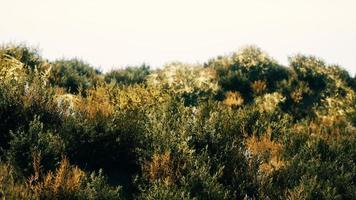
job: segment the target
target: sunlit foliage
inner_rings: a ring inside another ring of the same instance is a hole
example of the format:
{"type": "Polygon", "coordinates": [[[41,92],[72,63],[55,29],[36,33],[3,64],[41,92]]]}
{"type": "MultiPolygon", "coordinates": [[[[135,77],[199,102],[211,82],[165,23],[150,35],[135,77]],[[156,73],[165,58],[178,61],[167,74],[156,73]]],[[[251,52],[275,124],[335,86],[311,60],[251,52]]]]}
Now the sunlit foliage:
{"type": "Polygon", "coordinates": [[[329,65],[319,58],[297,54],[290,58],[289,66],[283,66],[258,47],[249,46],[229,55],[214,58],[202,65],[196,64],[171,63],[157,69],[151,69],[146,65],[116,69],[104,74],[80,59],[65,59],[49,62],[42,58],[38,49],[22,45],[3,45],[0,49],[0,199],[178,199],[355,199],[356,149],[356,106],[355,79],[339,66],[329,65]]]}

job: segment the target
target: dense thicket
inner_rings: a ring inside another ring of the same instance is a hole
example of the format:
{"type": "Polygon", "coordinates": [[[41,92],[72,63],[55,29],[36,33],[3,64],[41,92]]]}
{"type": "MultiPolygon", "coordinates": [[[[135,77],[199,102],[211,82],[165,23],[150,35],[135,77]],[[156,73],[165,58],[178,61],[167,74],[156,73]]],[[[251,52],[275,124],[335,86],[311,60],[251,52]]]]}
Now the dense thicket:
{"type": "Polygon", "coordinates": [[[76,59],[65,59],[49,62],[41,57],[39,51],[24,45],[5,45],[0,48],[0,198],[11,199],[231,199],[356,199],[356,112],[355,77],[351,77],[348,72],[338,66],[328,65],[322,60],[313,56],[297,55],[290,58],[288,67],[280,64],[257,47],[246,47],[235,53],[212,59],[202,65],[190,65],[179,63],[172,63],[155,70],[146,65],[121,69],[103,73],[83,61],[76,59]]]}

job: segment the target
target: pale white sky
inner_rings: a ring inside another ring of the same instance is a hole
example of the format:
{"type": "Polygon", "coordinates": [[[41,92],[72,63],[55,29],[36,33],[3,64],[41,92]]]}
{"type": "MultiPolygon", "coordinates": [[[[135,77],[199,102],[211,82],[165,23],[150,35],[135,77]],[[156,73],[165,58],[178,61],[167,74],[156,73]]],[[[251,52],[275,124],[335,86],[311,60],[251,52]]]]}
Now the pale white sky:
{"type": "Polygon", "coordinates": [[[282,64],[287,64],[287,57],[297,53],[312,54],[322,58],[332,64],[339,64],[354,74],[356,73],[356,0],[59,0],[0,0],[0,43],[13,42],[26,42],[31,45],[39,46],[43,56],[51,60],[63,57],[79,57],[106,71],[114,67],[139,64],[145,62],[155,67],[171,61],[179,61],[191,63],[206,61],[210,58],[235,51],[245,45],[253,44],[259,46],[282,64]]]}

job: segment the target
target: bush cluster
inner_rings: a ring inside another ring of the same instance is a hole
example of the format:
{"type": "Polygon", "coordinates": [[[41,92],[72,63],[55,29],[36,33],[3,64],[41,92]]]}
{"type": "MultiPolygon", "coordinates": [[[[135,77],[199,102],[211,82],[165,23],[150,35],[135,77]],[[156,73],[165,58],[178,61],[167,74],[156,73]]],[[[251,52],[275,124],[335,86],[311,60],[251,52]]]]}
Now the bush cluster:
{"type": "Polygon", "coordinates": [[[172,63],[155,70],[145,65],[102,73],[80,59],[63,59],[51,62],[41,57],[40,52],[25,45],[3,45],[0,49],[0,199],[201,199],[356,199],[356,136],[356,108],[355,79],[341,67],[327,64],[322,60],[313,56],[297,55],[290,58],[289,66],[283,66],[257,47],[250,46],[230,55],[220,56],[200,65],[189,65],[181,63],[172,63]]]}

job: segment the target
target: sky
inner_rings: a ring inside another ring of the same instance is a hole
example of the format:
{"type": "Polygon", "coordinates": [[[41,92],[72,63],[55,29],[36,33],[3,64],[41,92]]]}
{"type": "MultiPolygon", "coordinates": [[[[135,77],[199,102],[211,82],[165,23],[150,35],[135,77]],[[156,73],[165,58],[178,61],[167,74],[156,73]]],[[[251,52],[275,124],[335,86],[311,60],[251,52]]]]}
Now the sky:
{"type": "Polygon", "coordinates": [[[146,63],[154,67],[158,67],[173,61],[179,61],[187,63],[202,63],[215,56],[228,54],[248,45],[256,45],[282,64],[288,65],[288,57],[299,53],[316,56],[322,58],[329,64],[337,64],[348,70],[352,75],[356,74],[356,0],[148,0],[62,0],[58,1],[50,0],[0,0],[0,43],[13,42],[17,43],[24,42],[29,45],[38,47],[44,57],[53,60],[64,58],[78,57],[105,71],[115,68],[146,63]]]}

